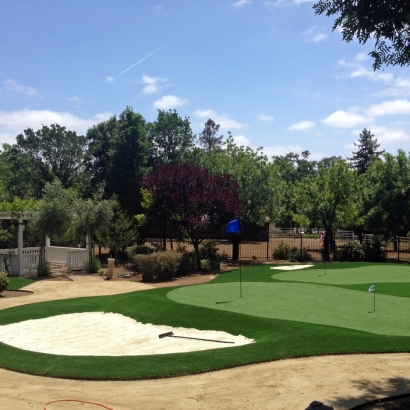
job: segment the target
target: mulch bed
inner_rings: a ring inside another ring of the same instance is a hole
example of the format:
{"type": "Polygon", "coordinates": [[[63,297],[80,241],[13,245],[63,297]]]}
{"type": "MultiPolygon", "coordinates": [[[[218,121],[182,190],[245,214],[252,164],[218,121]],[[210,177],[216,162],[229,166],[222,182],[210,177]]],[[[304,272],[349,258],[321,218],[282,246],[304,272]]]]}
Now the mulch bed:
{"type": "Polygon", "coordinates": [[[10,298],[11,297],[18,297],[31,295],[33,292],[28,291],[16,290],[6,290],[0,293],[0,297],[10,298]]]}

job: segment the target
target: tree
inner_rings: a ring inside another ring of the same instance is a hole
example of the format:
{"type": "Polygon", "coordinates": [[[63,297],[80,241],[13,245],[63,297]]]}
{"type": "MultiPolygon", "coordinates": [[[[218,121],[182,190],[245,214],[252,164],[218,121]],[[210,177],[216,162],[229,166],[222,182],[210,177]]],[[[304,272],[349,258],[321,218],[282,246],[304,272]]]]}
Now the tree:
{"type": "Polygon", "coordinates": [[[410,63],[410,4],[408,0],[320,0],[312,6],[316,14],[321,14],[326,13],[326,16],[330,16],[337,15],[333,25],[333,30],[341,28],[343,36],[343,41],[350,42],[356,37],[360,44],[364,44],[370,39],[375,39],[375,45],[374,49],[370,54],[374,60],[373,66],[374,70],[379,69],[384,65],[391,65],[408,66],[410,63]]]}
{"type": "Polygon", "coordinates": [[[34,222],[34,229],[38,232],[40,239],[39,263],[37,272],[40,276],[48,274],[45,257],[46,236],[63,234],[68,228],[72,220],[73,199],[69,194],[60,181],[57,179],[51,183],[47,183],[43,191],[43,196],[39,203],[39,216],[34,222]]]}
{"type": "Polygon", "coordinates": [[[377,158],[385,152],[384,150],[378,151],[377,150],[380,146],[371,131],[364,128],[360,134],[358,143],[355,142],[354,145],[359,148],[357,151],[352,153],[353,155],[349,160],[353,162],[353,166],[357,169],[359,174],[363,174],[367,171],[369,167],[374,161],[377,158]]]}
{"type": "Polygon", "coordinates": [[[148,173],[149,143],[147,139],[147,125],[143,117],[139,114],[134,112],[131,107],[127,107],[118,117],[114,116],[108,120],[89,129],[87,133],[88,149],[86,156],[86,169],[92,174],[92,184],[94,191],[103,186],[105,199],[111,198],[113,195],[117,195],[122,208],[130,215],[137,214],[140,210],[140,181],[148,173]]]}
{"type": "Polygon", "coordinates": [[[396,156],[389,154],[384,154],[384,161],[378,159],[369,168],[364,176],[365,180],[364,187],[366,218],[366,228],[372,230],[373,232],[382,234],[387,237],[393,237],[402,232],[406,232],[410,231],[410,218],[409,214],[410,204],[410,158],[404,151],[399,150],[396,156]]]}
{"type": "Polygon", "coordinates": [[[200,268],[200,260],[199,245],[204,238],[207,230],[211,228],[221,228],[240,213],[243,209],[243,205],[238,196],[238,185],[228,174],[213,174],[208,170],[202,167],[188,163],[181,164],[164,164],[158,167],[144,179],[143,186],[150,196],[150,205],[146,211],[146,217],[165,229],[170,223],[180,226],[190,238],[195,250],[198,268],[200,268]]]}
{"type": "Polygon", "coordinates": [[[213,149],[217,148],[221,148],[223,144],[223,136],[217,136],[220,127],[219,123],[218,126],[212,119],[208,119],[208,120],[205,124],[204,130],[200,133],[198,139],[200,147],[201,146],[204,148],[205,152],[210,153],[213,149]]]}
{"type": "Polygon", "coordinates": [[[152,164],[173,163],[183,162],[186,158],[186,155],[194,145],[194,135],[191,129],[189,117],[181,118],[178,114],[176,110],[158,110],[158,116],[156,121],[148,125],[148,138],[151,145],[152,164]]]}
{"type": "Polygon", "coordinates": [[[30,127],[16,137],[16,143],[11,146],[4,145],[2,156],[8,163],[10,179],[6,182],[14,196],[34,196],[39,198],[46,183],[58,178],[65,188],[73,187],[78,181],[82,172],[83,158],[85,147],[85,137],[77,135],[75,131],[70,131],[56,123],[49,126],[45,126],[34,132],[30,127]]]}
{"type": "Polygon", "coordinates": [[[314,177],[312,176],[304,179],[297,184],[295,199],[299,213],[306,216],[313,226],[320,224],[325,228],[324,255],[325,260],[329,260],[329,252],[333,242],[333,237],[334,228],[341,226],[341,220],[343,220],[343,211],[348,205],[350,201],[354,200],[353,193],[357,192],[355,189],[357,178],[357,174],[351,171],[348,165],[344,160],[337,159],[327,168],[319,165],[318,175],[314,177]]]}

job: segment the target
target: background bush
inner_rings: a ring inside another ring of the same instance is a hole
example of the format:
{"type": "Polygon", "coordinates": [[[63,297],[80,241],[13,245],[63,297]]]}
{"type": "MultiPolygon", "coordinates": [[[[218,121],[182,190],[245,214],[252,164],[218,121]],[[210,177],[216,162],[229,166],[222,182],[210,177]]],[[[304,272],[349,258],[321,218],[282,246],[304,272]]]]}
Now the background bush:
{"type": "Polygon", "coordinates": [[[50,262],[49,262],[45,260],[44,261],[42,265],[40,264],[37,265],[37,276],[42,277],[47,277],[51,275],[51,269],[50,262]]]}
{"type": "Polygon", "coordinates": [[[339,247],[336,251],[334,255],[334,260],[351,262],[356,261],[365,261],[365,253],[363,243],[362,245],[359,241],[351,240],[345,244],[339,247]]]}
{"type": "Polygon", "coordinates": [[[301,250],[303,251],[298,250],[296,247],[292,247],[289,252],[287,259],[288,259],[292,262],[308,262],[313,260],[313,259],[309,252],[305,249],[301,250]]]}
{"type": "Polygon", "coordinates": [[[216,242],[211,240],[204,240],[201,245],[199,249],[200,253],[200,257],[201,261],[204,260],[208,260],[210,269],[215,270],[219,270],[222,257],[218,254],[218,250],[216,242]]]}
{"type": "Polygon", "coordinates": [[[168,281],[173,278],[178,270],[182,256],[176,252],[169,252],[157,252],[146,255],[136,255],[135,258],[138,267],[142,274],[142,278],[144,282],[163,281],[168,281]]]}
{"type": "Polygon", "coordinates": [[[178,269],[176,273],[176,276],[186,276],[191,274],[195,272],[197,268],[196,256],[194,251],[189,252],[185,251],[181,253],[181,258],[178,269]]]}
{"type": "Polygon", "coordinates": [[[7,289],[9,283],[9,279],[6,273],[0,271],[0,293],[5,290],[7,289]]]}
{"type": "Polygon", "coordinates": [[[96,256],[92,255],[90,259],[84,263],[83,268],[87,273],[98,273],[101,268],[101,264],[99,260],[96,256]]]}
{"type": "Polygon", "coordinates": [[[287,244],[282,241],[274,248],[273,257],[275,259],[280,260],[284,260],[288,259],[289,252],[291,251],[291,247],[287,244]]]}

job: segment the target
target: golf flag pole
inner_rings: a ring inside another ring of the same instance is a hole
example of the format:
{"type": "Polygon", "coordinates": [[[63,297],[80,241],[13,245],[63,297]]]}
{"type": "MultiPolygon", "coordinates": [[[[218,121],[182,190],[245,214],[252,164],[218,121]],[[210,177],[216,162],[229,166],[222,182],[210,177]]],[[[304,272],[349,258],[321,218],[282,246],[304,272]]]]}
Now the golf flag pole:
{"type": "Polygon", "coordinates": [[[373,292],[374,296],[374,312],[375,310],[375,301],[376,289],[375,284],[374,284],[370,286],[369,291],[369,292],[373,292]]]}
{"type": "MultiPolygon", "coordinates": [[[[238,219],[236,219],[229,222],[226,228],[226,233],[229,234],[236,234],[239,238],[240,224],[240,220],[238,219]]],[[[238,257],[238,261],[240,268],[240,298],[242,298],[242,282],[241,265],[239,261],[239,254],[238,257]]]]}

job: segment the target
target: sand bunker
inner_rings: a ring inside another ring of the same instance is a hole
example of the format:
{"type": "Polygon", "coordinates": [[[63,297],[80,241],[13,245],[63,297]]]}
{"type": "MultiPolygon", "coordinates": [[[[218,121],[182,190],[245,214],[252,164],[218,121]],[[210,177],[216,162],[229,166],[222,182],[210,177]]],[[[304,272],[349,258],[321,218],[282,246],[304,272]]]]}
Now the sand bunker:
{"type": "Polygon", "coordinates": [[[0,342],[22,349],[50,354],[62,355],[113,356],[162,354],[195,351],[239,346],[254,342],[254,340],[220,331],[201,331],[196,329],[178,328],[148,324],[143,324],[121,314],[98,312],[87,312],[54,316],[42,319],[25,321],[4,326],[0,326],[0,342]],[[180,336],[213,340],[209,341],[172,337],[165,337],[160,339],[159,335],[171,331],[176,336],[180,336]]]}
{"type": "Polygon", "coordinates": [[[283,270],[295,270],[302,269],[314,266],[315,265],[292,265],[288,266],[284,266],[278,267],[280,266],[275,267],[271,267],[270,269],[283,270]]]}

